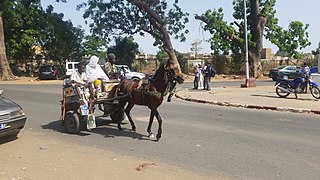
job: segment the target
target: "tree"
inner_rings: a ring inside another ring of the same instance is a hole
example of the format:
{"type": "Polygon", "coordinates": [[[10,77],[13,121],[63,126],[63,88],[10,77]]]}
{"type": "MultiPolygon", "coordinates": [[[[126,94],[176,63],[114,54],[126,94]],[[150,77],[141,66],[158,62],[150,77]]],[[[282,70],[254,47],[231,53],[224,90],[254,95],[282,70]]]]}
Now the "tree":
{"type": "Polygon", "coordinates": [[[90,25],[93,34],[97,34],[102,38],[108,38],[112,35],[129,34],[131,35],[139,33],[142,37],[147,33],[151,35],[155,39],[154,46],[159,46],[163,48],[171,59],[175,61],[179,69],[180,68],[173,46],[171,42],[170,35],[173,35],[175,39],[180,39],[181,41],[185,41],[185,34],[188,33],[188,30],[183,31],[187,22],[188,22],[187,13],[183,13],[181,9],[178,5],[178,0],[175,0],[171,9],[168,9],[168,3],[164,0],[120,0],[113,0],[109,2],[97,1],[93,0],[89,0],[85,3],[78,6],[78,8],[86,7],[84,18],[90,18],[94,21],[90,25]]]}
{"type": "Polygon", "coordinates": [[[99,57],[106,57],[107,52],[106,54],[107,45],[106,47],[107,42],[103,39],[100,38],[96,36],[90,35],[84,37],[85,41],[81,44],[84,46],[86,56],[87,55],[95,55],[99,57]]]}
{"type": "Polygon", "coordinates": [[[7,52],[8,58],[15,60],[40,59],[44,56],[49,59],[59,61],[66,59],[73,59],[82,57],[84,51],[81,45],[84,33],[81,28],[74,27],[70,21],[63,21],[63,14],[53,13],[53,7],[49,5],[46,11],[43,10],[40,3],[40,0],[31,0],[27,1],[23,0],[16,0],[14,1],[10,1],[4,15],[5,19],[4,24],[7,52]],[[41,54],[35,55],[35,47],[40,50],[41,54]]]}
{"type": "Polygon", "coordinates": [[[270,31],[267,31],[267,35],[269,40],[279,48],[279,52],[286,54],[289,58],[298,58],[301,54],[297,49],[299,48],[300,50],[306,47],[311,45],[311,44],[308,39],[308,34],[307,30],[309,26],[308,24],[304,25],[302,22],[298,21],[291,21],[289,25],[288,30],[283,29],[283,28],[278,26],[274,26],[274,30],[269,32],[270,31]]]}
{"type": "Polygon", "coordinates": [[[119,63],[126,64],[131,68],[132,68],[132,64],[135,57],[135,55],[139,53],[139,46],[135,41],[134,43],[134,39],[132,36],[124,37],[118,36],[120,37],[115,37],[115,45],[108,48],[108,53],[112,53],[116,54],[117,60],[119,63]]]}
{"type": "Polygon", "coordinates": [[[15,78],[11,70],[6,54],[5,42],[4,35],[3,16],[3,14],[9,2],[9,0],[0,0],[0,79],[3,80],[8,80],[13,79],[15,78]]]}
{"type": "Polygon", "coordinates": [[[318,47],[314,50],[312,52],[313,55],[317,55],[318,56],[320,52],[320,41],[318,44],[318,47]]]}
{"type": "Polygon", "coordinates": [[[163,60],[168,59],[168,55],[161,47],[160,49],[157,53],[156,55],[157,59],[162,60],[160,61],[165,61],[163,60]]]}
{"type": "Polygon", "coordinates": [[[37,44],[38,40],[41,35],[41,32],[39,28],[39,18],[42,14],[42,10],[40,5],[39,0],[27,1],[19,0],[14,1],[10,2],[4,14],[5,19],[4,20],[4,24],[6,52],[9,59],[14,60],[21,60],[32,59],[35,54],[35,50],[33,47],[37,44]]]}
{"type": "Polygon", "coordinates": [[[244,5],[243,0],[234,0],[233,3],[234,12],[233,17],[237,20],[229,24],[223,20],[224,15],[222,7],[217,10],[207,10],[206,14],[199,15],[195,15],[195,19],[202,20],[205,24],[204,29],[214,35],[210,40],[211,42],[211,48],[215,54],[219,54],[221,51],[223,54],[227,54],[231,51],[238,54],[240,53],[244,54],[245,50],[244,41],[244,15],[246,14],[247,18],[249,38],[248,36],[249,44],[249,54],[250,74],[255,77],[258,77],[262,75],[262,68],[260,60],[261,56],[261,52],[263,47],[263,40],[264,30],[266,27],[272,29],[271,27],[278,23],[278,21],[275,17],[275,12],[274,7],[277,0],[246,0],[247,10],[244,14],[244,5]],[[237,26],[238,32],[236,29],[237,26]]]}
{"type": "Polygon", "coordinates": [[[60,61],[68,59],[78,59],[82,57],[85,52],[82,46],[82,42],[84,35],[84,31],[79,27],[74,27],[71,21],[64,21],[63,18],[64,15],[61,13],[53,13],[53,8],[50,4],[40,18],[40,29],[42,36],[39,37],[39,44],[44,48],[44,52],[45,56],[51,60],[60,61]]]}

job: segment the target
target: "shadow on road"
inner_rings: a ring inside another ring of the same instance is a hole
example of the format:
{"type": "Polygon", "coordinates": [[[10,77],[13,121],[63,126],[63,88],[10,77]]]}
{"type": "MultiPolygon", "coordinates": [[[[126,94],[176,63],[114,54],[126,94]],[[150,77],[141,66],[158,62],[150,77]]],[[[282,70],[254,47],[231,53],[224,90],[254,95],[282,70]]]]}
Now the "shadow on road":
{"type": "Polygon", "coordinates": [[[18,139],[18,137],[14,135],[10,135],[12,136],[7,136],[0,138],[0,145],[3,144],[13,141],[18,139]]]}
{"type": "MultiPolygon", "coordinates": [[[[69,135],[87,136],[93,133],[102,135],[106,138],[112,138],[124,136],[122,137],[128,137],[134,139],[143,140],[147,140],[154,141],[147,136],[136,132],[135,132],[130,129],[124,128],[123,126],[123,131],[119,131],[117,127],[117,124],[108,119],[101,118],[97,118],[96,121],[96,128],[91,130],[87,130],[86,128],[86,124],[82,125],[81,131],[77,134],[71,134],[69,135]]],[[[46,125],[42,125],[42,128],[45,129],[51,130],[55,132],[64,133],[68,133],[66,129],[61,120],[55,120],[46,125]]],[[[128,123],[122,123],[122,125],[126,124],[128,123]]]]}

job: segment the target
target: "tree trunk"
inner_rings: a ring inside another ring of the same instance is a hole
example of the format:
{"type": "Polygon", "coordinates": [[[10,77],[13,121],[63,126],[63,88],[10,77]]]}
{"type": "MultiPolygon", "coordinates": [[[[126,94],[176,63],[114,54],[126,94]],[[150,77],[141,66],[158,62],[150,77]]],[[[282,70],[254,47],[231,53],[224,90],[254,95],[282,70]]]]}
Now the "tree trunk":
{"type": "Polygon", "coordinates": [[[3,20],[2,18],[3,12],[4,11],[0,11],[0,79],[3,80],[11,80],[15,78],[15,76],[13,75],[6,56],[4,33],[3,20]]]}
{"type": "Polygon", "coordinates": [[[174,62],[176,66],[179,70],[179,73],[182,73],[180,66],[172,44],[170,38],[169,34],[166,28],[167,27],[163,27],[161,31],[162,31],[163,35],[163,40],[162,38],[163,43],[163,47],[164,49],[167,53],[169,57],[170,60],[171,58],[174,62]]]}
{"type": "Polygon", "coordinates": [[[252,37],[252,41],[253,41],[255,45],[251,46],[250,49],[249,57],[250,71],[251,76],[255,77],[256,78],[260,77],[263,75],[261,61],[261,52],[263,48],[263,35],[264,29],[266,22],[266,18],[262,16],[259,7],[259,1],[257,0],[250,0],[251,4],[251,9],[250,16],[248,16],[249,23],[250,21],[251,23],[250,30],[252,37]]]}
{"type": "MultiPolygon", "coordinates": [[[[149,7],[149,4],[139,0],[129,0],[127,1],[141,9],[141,11],[147,12],[146,13],[150,16],[151,16],[150,20],[154,28],[161,32],[161,35],[159,36],[157,35],[161,40],[162,41],[164,50],[166,51],[170,59],[171,59],[174,61],[175,65],[179,70],[180,73],[182,73],[177,57],[173,48],[172,42],[171,42],[169,34],[167,28],[166,24],[166,20],[153,10],[149,7]]],[[[149,31],[148,31],[146,31],[152,35],[153,35],[157,34],[149,31]]]]}

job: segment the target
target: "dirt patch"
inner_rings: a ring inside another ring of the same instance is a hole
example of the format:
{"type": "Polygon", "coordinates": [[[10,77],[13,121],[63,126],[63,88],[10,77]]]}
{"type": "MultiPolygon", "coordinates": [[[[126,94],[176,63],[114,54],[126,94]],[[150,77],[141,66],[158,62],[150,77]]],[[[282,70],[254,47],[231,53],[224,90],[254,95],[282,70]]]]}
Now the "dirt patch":
{"type": "Polygon", "coordinates": [[[48,180],[67,179],[95,179],[99,180],[108,179],[137,179],[141,180],[158,179],[226,179],[220,176],[206,177],[201,175],[187,170],[167,165],[162,163],[139,159],[92,147],[71,144],[67,144],[63,141],[53,137],[35,132],[29,129],[24,130],[19,134],[19,138],[8,142],[0,142],[0,179],[12,179],[37,180],[44,179],[48,180]]]}
{"type": "Polygon", "coordinates": [[[0,81],[0,84],[63,84],[63,80],[39,80],[38,78],[32,77],[16,77],[18,78],[14,80],[4,81],[0,81]]]}

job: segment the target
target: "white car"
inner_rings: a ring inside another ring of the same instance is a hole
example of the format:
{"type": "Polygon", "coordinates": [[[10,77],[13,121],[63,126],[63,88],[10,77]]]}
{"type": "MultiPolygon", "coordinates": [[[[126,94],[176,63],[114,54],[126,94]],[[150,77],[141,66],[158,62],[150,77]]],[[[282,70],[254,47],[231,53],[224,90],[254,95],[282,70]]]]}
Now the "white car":
{"type": "Polygon", "coordinates": [[[147,76],[146,75],[146,74],[138,72],[132,72],[128,66],[126,65],[116,65],[114,66],[118,69],[116,70],[122,74],[120,75],[124,75],[125,77],[125,79],[132,79],[136,78],[137,79],[141,79],[147,76]]]}
{"type": "Polygon", "coordinates": [[[66,62],[66,76],[72,76],[70,75],[74,72],[72,71],[75,71],[78,67],[79,62],[66,62]]]}

